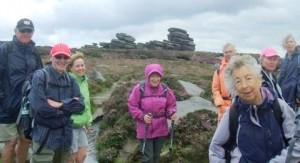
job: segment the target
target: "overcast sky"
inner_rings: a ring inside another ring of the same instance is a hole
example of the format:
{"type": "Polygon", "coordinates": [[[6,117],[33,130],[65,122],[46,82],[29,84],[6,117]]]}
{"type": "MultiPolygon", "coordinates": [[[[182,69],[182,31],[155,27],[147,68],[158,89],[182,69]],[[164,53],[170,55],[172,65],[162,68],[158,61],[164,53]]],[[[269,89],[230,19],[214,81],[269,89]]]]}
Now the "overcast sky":
{"type": "Polygon", "coordinates": [[[250,52],[259,53],[264,47],[275,47],[283,57],[284,51],[281,45],[283,37],[289,33],[293,34],[296,40],[300,41],[300,14],[299,10],[300,0],[251,0],[247,1],[241,0],[28,0],[24,1],[14,0],[6,0],[1,2],[0,19],[0,40],[11,40],[14,33],[14,29],[18,20],[22,18],[26,17],[32,20],[35,26],[35,33],[33,39],[37,45],[47,45],[52,46],[56,43],[60,42],[64,42],[68,44],[72,47],[80,47],[86,44],[104,42],[108,42],[116,38],[115,34],[121,32],[126,33],[132,36],[136,39],[135,43],[139,42],[143,43],[153,40],[163,41],[165,38],[167,41],[168,28],[173,27],[181,28],[186,30],[196,45],[196,51],[222,52],[222,47],[226,42],[230,42],[236,45],[237,51],[245,53],[250,52]]]}

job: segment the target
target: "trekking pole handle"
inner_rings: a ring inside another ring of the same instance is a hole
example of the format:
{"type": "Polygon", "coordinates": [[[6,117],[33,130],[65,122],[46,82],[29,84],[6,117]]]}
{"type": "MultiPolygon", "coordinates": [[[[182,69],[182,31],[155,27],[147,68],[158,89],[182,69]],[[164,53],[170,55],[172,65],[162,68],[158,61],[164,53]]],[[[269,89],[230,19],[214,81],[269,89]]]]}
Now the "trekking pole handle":
{"type": "Polygon", "coordinates": [[[148,124],[151,123],[152,117],[153,117],[151,113],[146,113],[148,114],[145,114],[143,118],[144,122],[144,123],[148,124]]]}

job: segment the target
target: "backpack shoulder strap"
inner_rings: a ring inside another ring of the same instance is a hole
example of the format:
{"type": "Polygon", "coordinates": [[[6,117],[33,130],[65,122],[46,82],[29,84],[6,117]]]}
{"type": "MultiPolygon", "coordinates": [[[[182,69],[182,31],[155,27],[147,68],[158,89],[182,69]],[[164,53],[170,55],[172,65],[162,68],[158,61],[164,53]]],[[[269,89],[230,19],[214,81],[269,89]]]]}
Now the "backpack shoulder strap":
{"type": "Polygon", "coordinates": [[[238,115],[236,106],[233,104],[230,109],[229,112],[229,127],[230,133],[229,140],[228,140],[232,147],[236,145],[236,137],[238,125],[238,115]]]}
{"type": "Polygon", "coordinates": [[[38,48],[34,47],[34,55],[38,64],[39,68],[43,68],[43,65],[42,60],[40,54],[37,49],[38,48]]]}
{"type": "Polygon", "coordinates": [[[66,72],[66,75],[69,86],[70,84],[71,86],[71,82],[70,78],[69,73],[66,72]]]}
{"type": "Polygon", "coordinates": [[[217,75],[220,75],[220,68],[219,68],[215,71],[217,71],[217,75]]]}
{"type": "Polygon", "coordinates": [[[6,68],[7,66],[8,64],[9,66],[9,60],[8,55],[12,52],[13,48],[13,44],[12,41],[8,41],[6,44],[6,48],[5,55],[4,54],[6,61],[6,68]]]}
{"type": "Polygon", "coordinates": [[[141,81],[140,84],[140,90],[141,98],[144,98],[145,96],[145,81],[141,81]]]}
{"type": "Polygon", "coordinates": [[[6,45],[6,56],[8,56],[8,54],[12,52],[13,46],[13,45],[12,41],[8,41],[6,45]]]}
{"type": "Polygon", "coordinates": [[[166,97],[167,95],[168,88],[167,84],[163,83],[162,82],[163,91],[164,89],[164,94],[161,96],[166,97]]]}
{"type": "Polygon", "coordinates": [[[215,70],[218,76],[220,74],[220,70],[221,64],[220,63],[216,63],[215,65],[214,63],[215,70]]]}
{"type": "Polygon", "coordinates": [[[235,148],[236,144],[236,137],[238,126],[238,114],[236,106],[233,103],[229,111],[229,128],[230,134],[228,139],[226,143],[222,145],[225,151],[225,155],[226,163],[230,163],[231,155],[230,157],[230,152],[235,148]]]}
{"type": "MultiPolygon", "coordinates": [[[[144,98],[145,96],[145,81],[141,81],[140,84],[140,90],[141,98],[144,98]]],[[[164,91],[164,93],[160,96],[158,97],[166,97],[167,95],[168,87],[165,83],[161,83],[164,91]]]]}
{"type": "Polygon", "coordinates": [[[276,120],[280,126],[282,132],[283,140],[286,146],[290,145],[289,144],[288,141],[290,140],[285,137],[282,125],[284,120],[282,116],[283,113],[282,113],[280,105],[278,100],[277,97],[274,101],[273,106],[273,112],[276,120]]]}
{"type": "Polygon", "coordinates": [[[276,119],[279,123],[280,124],[281,124],[283,123],[282,112],[277,98],[275,101],[274,99],[273,107],[274,115],[276,119]]]}
{"type": "Polygon", "coordinates": [[[47,71],[45,69],[41,69],[42,73],[43,72],[45,80],[44,79],[45,90],[49,89],[48,88],[49,75],[47,71]]]}

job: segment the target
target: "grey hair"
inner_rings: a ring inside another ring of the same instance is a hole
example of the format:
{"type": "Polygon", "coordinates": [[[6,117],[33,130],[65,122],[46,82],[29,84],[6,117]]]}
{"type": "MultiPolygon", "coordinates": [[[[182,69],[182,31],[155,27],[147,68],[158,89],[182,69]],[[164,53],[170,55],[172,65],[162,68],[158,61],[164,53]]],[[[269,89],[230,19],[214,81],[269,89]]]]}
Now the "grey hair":
{"type": "Polygon", "coordinates": [[[282,46],[285,50],[285,46],[286,42],[290,39],[293,39],[295,42],[297,44],[295,39],[292,34],[290,34],[286,35],[283,39],[282,44],[282,46]]]}
{"type": "Polygon", "coordinates": [[[230,43],[226,43],[223,47],[223,53],[227,48],[231,47],[233,50],[235,54],[236,52],[236,50],[234,45],[230,43]]]}
{"type": "Polygon", "coordinates": [[[235,55],[234,57],[233,55],[229,62],[226,66],[224,70],[224,77],[225,85],[229,91],[231,93],[235,95],[237,94],[235,89],[234,84],[233,71],[242,67],[245,66],[251,69],[254,74],[258,76],[260,76],[262,68],[261,66],[253,56],[249,55],[235,55]]]}

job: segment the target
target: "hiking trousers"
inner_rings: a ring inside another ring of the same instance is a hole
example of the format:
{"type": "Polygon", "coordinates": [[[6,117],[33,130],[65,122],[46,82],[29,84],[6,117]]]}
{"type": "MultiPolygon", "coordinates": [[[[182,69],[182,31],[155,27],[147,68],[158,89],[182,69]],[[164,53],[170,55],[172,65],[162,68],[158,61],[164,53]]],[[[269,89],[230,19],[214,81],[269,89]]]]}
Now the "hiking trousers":
{"type": "MultiPolygon", "coordinates": [[[[144,155],[142,157],[142,163],[159,163],[159,160],[162,147],[163,147],[164,137],[156,137],[158,138],[148,139],[147,139],[145,147],[144,155]]],[[[142,152],[142,147],[144,142],[143,139],[140,139],[141,145],[141,150],[142,152]]]]}

